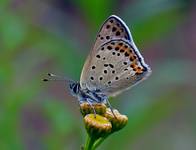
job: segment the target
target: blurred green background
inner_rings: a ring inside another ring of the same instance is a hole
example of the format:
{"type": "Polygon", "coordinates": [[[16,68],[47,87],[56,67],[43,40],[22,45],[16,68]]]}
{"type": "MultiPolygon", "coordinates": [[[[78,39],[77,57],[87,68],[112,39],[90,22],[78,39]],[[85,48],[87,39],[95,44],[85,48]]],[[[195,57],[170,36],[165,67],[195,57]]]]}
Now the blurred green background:
{"type": "Polygon", "coordinates": [[[128,125],[124,129],[110,137],[100,146],[99,150],[106,150],[110,149],[117,150],[121,149],[126,150],[196,150],[196,103],[195,99],[196,95],[196,11],[196,2],[192,0],[117,0],[45,0],[41,1],[35,0],[1,0],[0,3],[0,150],[77,150],[84,142],[86,137],[83,122],[76,99],[71,96],[66,89],[64,82],[58,82],[44,83],[40,80],[49,72],[79,80],[81,70],[86,57],[92,47],[96,34],[104,20],[112,14],[116,14],[126,22],[130,29],[136,44],[144,56],[146,61],[151,67],[153,72],[149,79],[128,91],[115,98],[111,101],[112,105],[122,113],[128,115],[129,119],[128,125]]]}

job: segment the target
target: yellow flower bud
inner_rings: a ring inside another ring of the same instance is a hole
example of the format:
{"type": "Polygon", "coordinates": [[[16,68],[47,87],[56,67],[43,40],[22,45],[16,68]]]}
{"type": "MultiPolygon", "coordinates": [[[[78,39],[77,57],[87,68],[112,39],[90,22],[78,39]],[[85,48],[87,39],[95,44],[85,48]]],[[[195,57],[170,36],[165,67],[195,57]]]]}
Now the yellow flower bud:
{"type": "MultiPolygon", "coordinates": [[[[92,106],[89,105],[91,104],[89,104],[85,102],[85,103],[80,104],[80,110],[83,116],[87,115],[88,114],[94,113],[92,106]]],[[[105,114],[106,110],[106,105],[101,103],[96,103],[92,104],[95,110],[96,114],[100,114],[101,115],[105,114]]]]}
{"type": "Polygon", "coordinates": [[[84,121],[86,129],[90,137],[99,138],[99,137],[103,137],[109,134],[110,133],[111,133],[112,126],[109,120],[106,118],[100,115],[96,114],[97,115],[93,114],[89,114],[84,117],[84,121]]]}
{"type": "Polygon", "coordinates": [[[112,126],[112,132],[113,132],[117,131],[121,129],[126,125],[128,121],[128,117],[125,115],[120,114],[118,111],[119,110],[113,109],[114,114],[113,116],[113,113],[112,113],[110,108],[107,108],[106,110],[105,117],[111,122],[112,126]]]}

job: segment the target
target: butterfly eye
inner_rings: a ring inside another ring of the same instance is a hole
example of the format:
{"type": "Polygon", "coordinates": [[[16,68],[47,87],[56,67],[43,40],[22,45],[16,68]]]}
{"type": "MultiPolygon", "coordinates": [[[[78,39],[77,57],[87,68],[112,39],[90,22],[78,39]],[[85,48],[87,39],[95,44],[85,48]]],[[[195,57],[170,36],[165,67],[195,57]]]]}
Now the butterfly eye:
{"type": "Polygon", "coordinates": [[[77,94],[79,91],[79,87],[80,89],[79,84],[75,83],[71,83],[69,86],[71,90],[74,94],[77,94]]]}
{"type": "Polygon", "coordinates": [[[77,93],[77,86],[74,86],[73,88],[73,92],[76,93],[77,93]]]}

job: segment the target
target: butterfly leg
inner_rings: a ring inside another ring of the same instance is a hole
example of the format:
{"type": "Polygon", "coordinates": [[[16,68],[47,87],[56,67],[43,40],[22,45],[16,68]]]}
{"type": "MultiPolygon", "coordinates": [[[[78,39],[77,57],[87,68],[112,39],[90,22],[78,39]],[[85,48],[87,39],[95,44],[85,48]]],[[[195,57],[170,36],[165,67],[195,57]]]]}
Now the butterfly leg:
{"type": "Polygon", "coordinates": [[[106,99],[107,104],[109,107],[114,117],[116,118],[116,115],[114,113],[113,108],[110,103],[108,99],[106,99]]]}
{"type": "Polygon", "coordinates": [[[94,106],[93,106],[91,101],[89,99],[88,101],[88,97],[86,100],[89,105],[90,105],[93,110],[94,114],[94,118],[96,118],[96,112],[94,106]]]}
{"type": "Polygon", "coordinates": [[[96,118],[96,112],[94,106],[92,104],[91,100],[89,98],[85,98],[85,99],[81,97],[79,99],[79,105],[85,102],[87,102],[93,110],[95,118],[96,118]]]}

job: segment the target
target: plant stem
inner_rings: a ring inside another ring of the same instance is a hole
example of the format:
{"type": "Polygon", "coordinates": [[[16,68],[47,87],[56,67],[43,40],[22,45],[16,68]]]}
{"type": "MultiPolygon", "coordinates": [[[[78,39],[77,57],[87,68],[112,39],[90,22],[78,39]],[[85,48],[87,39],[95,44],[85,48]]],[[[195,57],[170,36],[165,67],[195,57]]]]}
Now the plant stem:
{"type": "Polygon", "coordinates": [[[93,149],[91,150],[95,150],[108,136],[104,136],[106,137],[99,138],[98,141],[97,139],[93,146],[93,149]]]}
{"type": "Polygon", "coordinates": [[[92,150],[93,145],[96,140],[96,138],[90,137],[88,134],[87,139],[85,145],[84,150],[92,150]]]}

